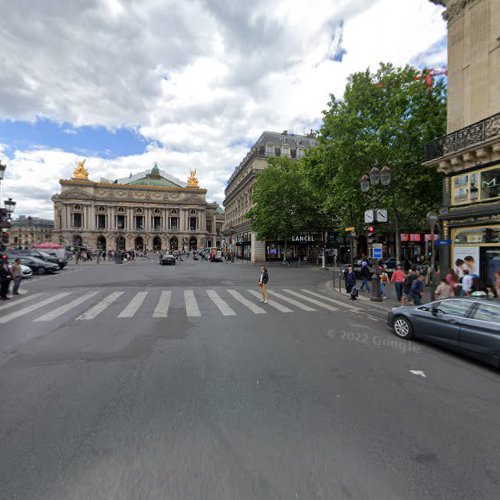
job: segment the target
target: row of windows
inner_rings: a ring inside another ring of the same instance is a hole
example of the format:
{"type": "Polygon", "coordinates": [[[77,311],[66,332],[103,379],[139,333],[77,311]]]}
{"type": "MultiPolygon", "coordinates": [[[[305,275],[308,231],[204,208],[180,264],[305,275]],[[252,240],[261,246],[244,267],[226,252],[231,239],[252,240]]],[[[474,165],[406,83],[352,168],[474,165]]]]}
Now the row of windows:
{"type": "MultiPolygon", "coordinates": [[[[77,204],[73,206],[73,211],[82,211],[82,205],[77,204]]],[[[103,206],[97,207],[97,212],[106,212],[108,207],[103,206]]],[[[143,213],[143,208],[138,207],[133,209],[135,213],[143,213]]],[[[122,207],[118,207],[117,212],[122,213],[126,213],[126,208],[122,207]]],[[[161,214],[162,212],[160,208],[156,208],[152,210],[154,214],[161,214]]],[[[171,209],[170,212],[173,216],[177,214],[177,209],[171,209]]],[[[197,214],[197,210],[192,210],[189,212],[193,215],[197,214]]]]}
{"type": "MultiPolygon", "coordinates": [[[[71,224],[73,228],[82,228],[84,225],[84,219],[82,214],[78,213],[72,214],[71,224]]],[[[127,217],[124,215],[117,215],[114,220],[116,224],[113,226],[119,230],[125,230],[127,227],[127,217]]],[[[145,220],[144,216],[135,216],[133,219],[133,230],[145,230],[145,220]]],[[[99,214],[96,218],[96,229],[107,229],[108,216],[99,214]]],[[[167,230],[162,226],[162,217],[153,217],[151,220],[151,227],[153,231],[167,230]]],[[[180,222],[178,217],[168,217],[168,230],[180,230],[180,222]]],[[[199,226],[197,217],[190,217],[188,220],[188,229],[193,231],[198,230],[198,226],[199,226]]],[[[212,227],[211,221],[207,221],[207,231],[211,233],[212,227]]]]}

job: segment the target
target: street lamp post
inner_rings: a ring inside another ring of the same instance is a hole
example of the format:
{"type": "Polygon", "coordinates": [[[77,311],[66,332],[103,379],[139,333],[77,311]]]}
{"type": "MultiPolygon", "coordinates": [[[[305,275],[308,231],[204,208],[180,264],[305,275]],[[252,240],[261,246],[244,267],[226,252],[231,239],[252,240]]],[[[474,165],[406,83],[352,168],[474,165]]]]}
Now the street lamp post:
{"type": "Polygon", "coordinates": [[[435,300],[435,242],[434,238],[436,225],[439,219],[439,215],[434,211],[429,211],[426,216],[426,218],[430,228],[431,238],[431,261],[430,278],[431,296],[431,300],[435,300]]]}
{"type": "MultiPolygon", "coordinates": [[[[374,166],[367,175],[363,175],[360,180],[360,188],[363,193],[368,193],[371,187],[373,191],[372,201],[373,203],[373,222],[377,223],[377,213],[378,197],[377,186],[380,184],[383,188],[387,188],[391,181],[391,170],[387,165],[380,169],[374,166]]],[[[372,281],[372,295],[369,300],[376,302],[380,302],[383,300],[380,294],[380,275],[377,266],[372,281]]]]}

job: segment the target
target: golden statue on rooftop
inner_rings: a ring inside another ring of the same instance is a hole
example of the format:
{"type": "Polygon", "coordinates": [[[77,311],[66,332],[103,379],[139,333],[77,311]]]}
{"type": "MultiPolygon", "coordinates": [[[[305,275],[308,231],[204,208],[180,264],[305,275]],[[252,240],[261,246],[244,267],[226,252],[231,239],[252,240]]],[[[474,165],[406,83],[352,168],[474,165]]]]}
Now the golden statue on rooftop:
{"type": "Polygon", "coordinates": [[[89,173],[88,172],[84,165],[85,165],[86,160],[85,159],[77,162],[77,165],[74,171],[73,176],[74,179],[83,179],[88,180],[89,173]]]}
{"type": "Polygon", "coordinates": [[[199,187],[199,183],[198,181],[196,169],[192,170],[190,170],[190,176],[188,177],[187,186],[188,187],[199,187]]]}

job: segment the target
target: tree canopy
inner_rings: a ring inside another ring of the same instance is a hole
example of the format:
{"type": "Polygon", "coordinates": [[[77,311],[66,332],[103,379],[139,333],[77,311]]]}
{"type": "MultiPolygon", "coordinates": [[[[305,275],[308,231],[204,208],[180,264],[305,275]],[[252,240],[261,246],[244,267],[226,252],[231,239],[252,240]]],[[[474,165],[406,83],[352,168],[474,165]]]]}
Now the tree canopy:
{"type": "Polygon", "coordinates": [[[319,135],[319,146],[304,158],[304,170],[312,186],[321,199],[323,209],[335,217],[338,227],[355,226],[362,229],[364,210],[373,206],[370,197],[360,191],[359,179],[374,166],[388,165],[392,172],[392,180],[388,189],[380,194],[378,208],[388,208],[391,217],[387,231],[397,217],[402,229],[419,230],[425,223],[425,215],[429,209],[439,207],[441,191],[440,175],[433,169],[422,166],[424,144],[446,133],[446,98],[444,84],[439,81],[429,88],[424,79],[417,79],[417,72],[413,67],[396,68],[389,64],[382,64],[374,74],[369,71],[360,72],[350,75],[342,100],[332,95],[323,119],[319,135]]]}
{"type": "Polygon", "coordinates": [[[285,157],[269,158],[268,167],[257,174],[257,180],[252,192],[252,201],[254,205],[247,215],[252,221],[252,228],[257,234],[257,238],[261,240],[284,240],[301,231],[315,226],[320,218],[318,214],[318,199],[307,178],[302,163],[285,157]]]}

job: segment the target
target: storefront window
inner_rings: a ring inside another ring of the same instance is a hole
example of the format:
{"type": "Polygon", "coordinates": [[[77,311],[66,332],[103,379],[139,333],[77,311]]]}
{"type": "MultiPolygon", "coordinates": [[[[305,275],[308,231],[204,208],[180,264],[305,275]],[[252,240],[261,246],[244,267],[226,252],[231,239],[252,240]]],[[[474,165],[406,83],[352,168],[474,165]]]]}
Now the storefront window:
{"type": "Polygon", "coordinates": [[[481,173],[481,199],[489,199],[493,198],[500,197],[500,168],[495,168],[497,169],[488,170],[481,173]]]}
{"type": "Polygon", "coordinates": [[[457,230],[456,234],[454,238],[454,243],[464,244],[477,243],[500,243],[500,226],[490,227],[468,228],[461,230],[457,230]]]}
{"type": "Polygon", "coordinates": [[[457,204],[488,200],[500,197],[500,167],[495,167],[468,174],[459,175],[452,178],[452,203],[457,204]]]}

